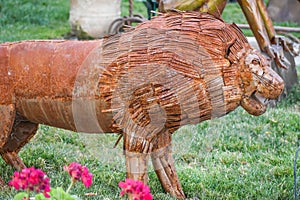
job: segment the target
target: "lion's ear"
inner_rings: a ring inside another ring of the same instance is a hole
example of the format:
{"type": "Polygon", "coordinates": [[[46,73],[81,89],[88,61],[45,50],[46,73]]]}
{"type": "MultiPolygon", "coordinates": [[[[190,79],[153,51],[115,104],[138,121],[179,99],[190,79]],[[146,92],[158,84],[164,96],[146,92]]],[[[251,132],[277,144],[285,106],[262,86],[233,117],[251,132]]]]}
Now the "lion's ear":
{"type": "Polygon", "coordinates": [[[230,53],[230,49],[234,44],[237,40],[236,38],[235,38],[231,40],[226,42],[225,57],[225,58],[229,58],[228,57],[230,53]]]}

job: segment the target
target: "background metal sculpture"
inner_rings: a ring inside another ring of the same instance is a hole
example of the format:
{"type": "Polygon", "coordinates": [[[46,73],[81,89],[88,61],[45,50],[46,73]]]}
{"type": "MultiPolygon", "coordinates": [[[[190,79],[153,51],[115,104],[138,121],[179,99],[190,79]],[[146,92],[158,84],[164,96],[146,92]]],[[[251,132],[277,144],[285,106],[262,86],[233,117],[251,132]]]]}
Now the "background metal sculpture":
{"type": "Polygon", "coordinates": [[[185,197],[177,176],[171,149],[172,133],[185,124],[195,124],[205,120],[225,115],[241,105],[251,115],[260,115],[265,112],[268,99],[278,98],[284,87],[282,79],[271,69],[269,61],[256,50],[253,50],[240,30],[236,25],[227,24],[211,15],[197,12],[171,12],[143,23],[130,31],[101,40],[87,41],[28,41],[0,44],[0,126],[0,153],[6,162],[18,169],[25,167],[17,152],[34,136],[39,123],[75,131],[91,133],[103,133],[112,132],[119,133],[124,139],[124,149],[126,160],[127,177],[147,182],[148,157],[151,157],[155,171],[165,191],[178,198],[185,197]]]}
{"type": "MultiPolygon", "coordinates": [[[[146,20],[148,20],[145,18],[141,15],[137,14],[133,14],[133,0],[129,0],[129,16],[126,16],[115,19],[110,25],[108,29],[108,33],[111,35],[119,33],[124,31],[124,27],[128,27],[132,25],[134,23],[140,23],[146,20]]],[[[148,19],[150,18],[151,18],[151,15],[149,15],[149,9],[153,8],[152,7],[152,2],[148,0],[146,1],[146,5],[148,12],[148,19]]]]}

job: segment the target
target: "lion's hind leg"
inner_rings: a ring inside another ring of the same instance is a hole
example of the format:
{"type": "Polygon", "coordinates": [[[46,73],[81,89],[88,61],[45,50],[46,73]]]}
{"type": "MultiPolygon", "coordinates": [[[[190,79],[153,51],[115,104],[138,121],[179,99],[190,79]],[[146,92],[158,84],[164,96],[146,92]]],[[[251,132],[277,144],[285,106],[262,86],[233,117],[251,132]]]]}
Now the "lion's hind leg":
{"type": "Polygon", "coordinates": [[[29,141],[35,134],[38,128],[38,124],[34,123],[31,122],[18,115],[16,115],[13,126],[11,132],[8,136],[5,143],[0,150],[0,153],[5,162],[13,166],[15,169],[20,170],[26,167],[21,159],[18,155],[19,152],[24,145],[29,142],[29,141]]]}
{"type": "MultiPolygon", "coordinates": [[[[13,124],[15,117],[15,106],[12,104],[8,105],[0,105],[0,144],[0,151],[5,144],[12,130],[13,124]]],[[[3,185],[4,183],[0,177],[0,185],[3,185]]]]}
{"type": "Polygon", "coordinates": [[[0,154],[6,163],[14,167],[15,169],[20,170],[26,167],[25,165],[19,156],[18,153],[25,144],[33,137],[36,132],[38,128],[38,124],[30,122],[17,114],[14,105],[0,105],[0,129],[2,132],[0,138],[0,154]]]}

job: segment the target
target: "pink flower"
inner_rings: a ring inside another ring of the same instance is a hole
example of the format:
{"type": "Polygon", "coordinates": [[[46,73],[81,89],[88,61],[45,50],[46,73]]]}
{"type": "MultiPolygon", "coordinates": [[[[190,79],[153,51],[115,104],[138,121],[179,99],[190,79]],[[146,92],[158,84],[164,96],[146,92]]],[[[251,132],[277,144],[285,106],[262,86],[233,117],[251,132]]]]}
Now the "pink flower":
{"type": "Polygon", "coordinates": [[[89,187],[92,183],[92,174],[90,173],[89,172],[87,167],[83,167],[83,170],[81,179],[83,183],[85,186],[85,187],[89,187]]]}
{"type": "Polygon", "coordinates": [[[75,180],[81,180],[85,186],[85,187],[89,187],[92,183],[92,179],[93,175],[90,173],[89,172],[87,167],[85,166],[80,165],[79,163],[73,162],[68,165],[70,166],[64,166],[64,170],[68,172],[71,177],[75,180]]]}
{"type": "Polygon", "coordinates": [[[23,190],[27,190],[34,191],[38,193],[43,192],[44,195],[47,199],[51,196],[47,193],[51,191],[50,190],[49,178],[47,178],[45,173],[39,169],[36,169],[33,167],[29,168],[25,168],[20,172],[14,172],[14,176],[13,176],[11,181],[7,184],[14,187],[17,190],[21,189],[23,190]]]}
{"type": "Polygon", "coordinates": [[[121,182],[119,183],[119,187],[123,189],[120,193],[120,194],[122,197],[125,193],[132,194],[134,200],[152,200],[153,198],[150,192],[150,188],[142,182],[140,181],[130,179],[126,179],[126,181],[125,182],[121,182]]]}

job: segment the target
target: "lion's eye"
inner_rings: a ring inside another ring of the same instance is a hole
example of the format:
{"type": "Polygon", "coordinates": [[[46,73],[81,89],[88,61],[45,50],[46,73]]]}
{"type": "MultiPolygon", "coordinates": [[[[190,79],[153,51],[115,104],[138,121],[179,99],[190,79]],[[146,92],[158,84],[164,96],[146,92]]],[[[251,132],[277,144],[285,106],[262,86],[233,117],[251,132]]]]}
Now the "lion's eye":
{"type": "Polygon", "coordinates": [[[250,62],[255,65],[260,65],[260,61],[258,59],[254,59],[250,62]]]}

